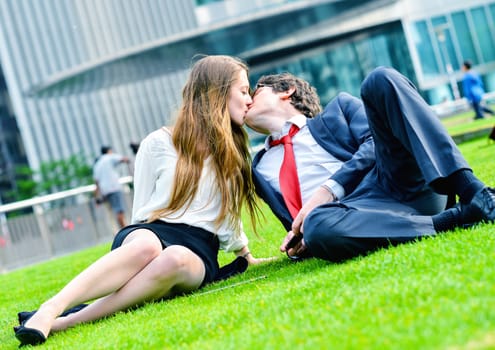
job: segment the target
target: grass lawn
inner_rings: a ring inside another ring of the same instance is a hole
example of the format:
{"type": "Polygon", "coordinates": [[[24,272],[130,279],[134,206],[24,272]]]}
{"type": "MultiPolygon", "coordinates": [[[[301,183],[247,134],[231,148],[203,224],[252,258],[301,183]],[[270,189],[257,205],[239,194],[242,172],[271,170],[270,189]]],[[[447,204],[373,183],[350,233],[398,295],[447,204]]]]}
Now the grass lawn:
{"type": "MultiPolygon", "coordinates": [[[[279,256],[277,260],[268,264],[251,268],[244,274],[207,287],[193,294],[168,301],[148,304],[140,308],[52,335],[44,345],[44,349],[357,349],[495,349],[495,225],[483,225],[473,229],[444,234],[436,237],[386,250],[341,264],[334,264],[314,259],[294,264],[278,252],[278,246],[285,232],[282,227],[266,209],[266,221],[260,226],[260,237],[254,236],[245,219],[252,251],[258,256],[279,256]]],[[[12,331],[18,311],[34,309],[90,263],[109,250],[109,245],[103,245],[65,257],[15,271],[0,276],[0,348],[15,349],[18,344],[12,331]]],[[[483,138],[461,144],[461,150],[480,178],[488,184],[495,185],[495,146],[483,138]]],[[[233,256],[221,253],[221,263],[229,262],[233,256]]]]}
{"type": "MultiPolygon", "coordinates": [[[[474,120],[474,113],[471,109],[469,111],[458,114],[454,116],[442,119],[443,124],[445,125],[448,130],[450,134],[454,136],[467,133],[475,132],[481,129],[487,129],[492,128],[495,124],[495,118],[486,113],[484,119],[474,120]]],[[[495,106],[492,105],[489,107],[495,110],[495,106]]]]}

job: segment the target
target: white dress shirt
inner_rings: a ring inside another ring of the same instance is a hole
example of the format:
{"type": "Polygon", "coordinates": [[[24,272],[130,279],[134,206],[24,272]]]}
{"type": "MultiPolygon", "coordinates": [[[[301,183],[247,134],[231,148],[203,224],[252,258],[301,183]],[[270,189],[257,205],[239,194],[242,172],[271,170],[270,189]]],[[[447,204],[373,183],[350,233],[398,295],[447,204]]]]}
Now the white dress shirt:
{"type": "MultiPolygon", "coordinates": [[[[134,183],[134,197],[132,215],[132,222],[136,223],[146,221],[152,212],[157,209],[164,208],[169,203],[173,184],[177,160],[177,154],[172,141],[170,133],[167,129],[163,128],[149,134],[141,143],[135,160],[134,183]]],[[[214,225],[220,211],[221,197],[215,180],[216,176],[211,166],[211,158],[206,158],[197,193],[188,207],[183,208],[178,212],[161,218],[164,222],[175,223],[181,223],[204,229],[217,235],[220,243],[220,248],[226,251],[238,251],[248,244],[248,240],[241,227],[238,233],[230,226],[227,219],[219,226],[214,225]]]]}
{"type": "Polygon", "coordinates": [[[270,184],[275,189],[280,193],[279,175],[280,167],[282,163],[284,154],[284,148],[282,144],[274,147],[269,146],[270,140],[277,140],[288,134],[290,128],[293,124],[297,125],[300,129],[292,138],[293,148],[296,161],[297,171],[301,189],[302,204],[304,205],[320,186],[325,186],[331,189],[334,194],[337,198],[342,198],[345,194],[344,188],[335,181],[329,178],[342,167],[342,162],[330,154],[317,143],[311,134],[306,124],[306,117],[303,115],[298,115],[291,118],[283,127],[280,133],[275,133],[267,137],[265,144],[266,153],[261,158],[256,168],[260,173],[270,184]]]}

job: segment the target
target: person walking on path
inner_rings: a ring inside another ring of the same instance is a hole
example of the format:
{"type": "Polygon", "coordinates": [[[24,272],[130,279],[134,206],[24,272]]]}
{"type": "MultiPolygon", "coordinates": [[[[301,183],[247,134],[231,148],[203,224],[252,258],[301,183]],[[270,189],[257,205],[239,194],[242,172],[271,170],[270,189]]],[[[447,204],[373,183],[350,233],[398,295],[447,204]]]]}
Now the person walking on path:
{"type": "Polygon", "coordinates": [[[113,149],[109,146],[101,146],[101,155],[96,161],[93,168],[93,177],[96,185],[95,196],[97,205],[103,202],[108,202],[116,218],[120,229],[126,226],[126,221],[125,217],[126,207],[122,184],[119,181],[119,174],[117,170],[117,165],[124,163],[129,163],[129,158],[113,152],[113,149]]]}
{"type": "Polygon", "coordinates": [[[483,96],[485,92],[483,83],[479,74],[472,69],[472,65],[471,61],[467,60],[463,62],[462,69],[465,73],[462,81],[464,96],[469,101],[473,108],[475,112],[475,120],[484,118],[484,114],[485,112],[492,115],[495,115],[495,111],[484,105],[482,101],[483,96]]]}

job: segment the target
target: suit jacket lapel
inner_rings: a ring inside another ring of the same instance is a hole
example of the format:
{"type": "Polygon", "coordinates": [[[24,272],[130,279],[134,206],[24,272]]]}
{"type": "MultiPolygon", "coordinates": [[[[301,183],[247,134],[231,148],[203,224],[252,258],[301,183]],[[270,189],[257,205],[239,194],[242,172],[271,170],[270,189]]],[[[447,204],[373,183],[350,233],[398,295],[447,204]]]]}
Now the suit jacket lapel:
{"type": "Polygon", "coordinates": [[[253,180],[255,185],[256,192],[269,206],[273,212],[281,222],[287,231],[291,230],[292,222],[292,218],[287,208],[283,199],[282,195],[274,190],[268,182],[264,179],[256,168],[256,166],[266,151],[263,149],[256,154],[253,160],[252,167],[253,180]]]}

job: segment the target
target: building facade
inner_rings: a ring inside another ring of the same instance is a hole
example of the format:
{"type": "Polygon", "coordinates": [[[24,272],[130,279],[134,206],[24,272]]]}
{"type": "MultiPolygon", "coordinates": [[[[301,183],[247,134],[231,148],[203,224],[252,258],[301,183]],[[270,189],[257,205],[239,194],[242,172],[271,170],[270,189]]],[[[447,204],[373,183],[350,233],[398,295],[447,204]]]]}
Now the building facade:
{"type": "Polygon", "coordinates": [[[0,0],[0,164],[0,185],[2,194],[15,187],[14,167],[24,163],[36,170],[42,162],[61,159],[80,153],[96,156],[102,144],[111,144],[117,152],[131,155],[130,142],[137,142],[149,132],[165,124],[173,123],[174,114],[180,102],[181,89],[192,61],[200,54],[227,54],[241,57],[250,64],[253,83],[261,74],[288,71],[308,79],[317,89],[324,104],[343,89],[358,96],[360,84],[369,71],[380,64],[395,67],[414,82],[430,104],[462,97],[458,87],[463,76],[460,67],[464,59],[471,59],[482,76],[488,91],[495,91],[495,0],[485,0],[307,0],[71,0],[0,0]]]}

